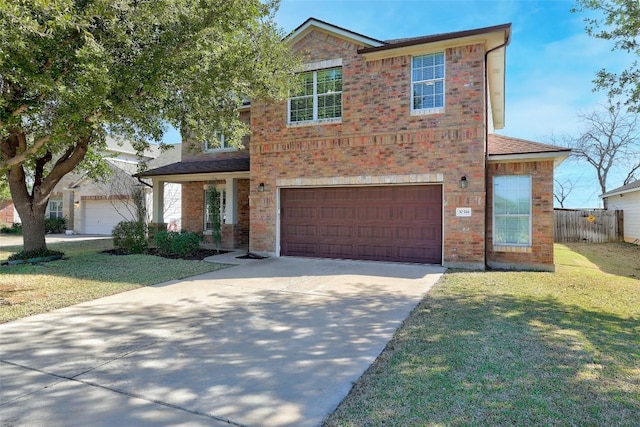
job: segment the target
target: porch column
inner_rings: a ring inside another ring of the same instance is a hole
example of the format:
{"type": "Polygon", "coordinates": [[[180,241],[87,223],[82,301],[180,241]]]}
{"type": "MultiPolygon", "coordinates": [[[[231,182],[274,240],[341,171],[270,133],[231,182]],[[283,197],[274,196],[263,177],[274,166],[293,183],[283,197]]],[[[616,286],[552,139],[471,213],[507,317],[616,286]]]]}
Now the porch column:
{"type": "Polygon", "coordinates": [[[159,224],[164,222],[164,186],[165,182],[153,179],[153,191],[152,214],[152,222],[159,224]]]}
{"type": "Polygon", "coordinates": [[[238,182],[237,178],[227,178],[225,187],[226,195],[225,218],[225,224],[237,224],[238,220],[238,182]]]}

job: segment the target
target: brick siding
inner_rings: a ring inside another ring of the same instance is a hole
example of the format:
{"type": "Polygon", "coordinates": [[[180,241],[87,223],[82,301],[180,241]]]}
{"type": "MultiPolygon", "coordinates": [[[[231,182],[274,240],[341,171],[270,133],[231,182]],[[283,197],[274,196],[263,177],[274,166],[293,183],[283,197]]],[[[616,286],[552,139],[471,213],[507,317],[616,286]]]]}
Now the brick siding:
{"type": "Polygon", "coordinates": [[[484,49],[481,44],[446,49],[446,104],[444,114],[411,115],[410,106],[411,78],[411,57],[407,55],[367,62],[356,50],[361,47],[323,32],[313,30],[293,47],[300,52],[309,52],[309,62],[342,58],[343,68],[343,113],[341,123],[304,126],[287,126],[287,101],[275,103],[253,101],[251,119],[251,225],[250,248],[255,251],[276,252],[277,193],[276,180],[309,177],[402,175],[413,174],[441,174],[444,193],[444,265],[484,267],[485,194],[484,189],[484,49]],[[472,207],[472,218],[456,218],[455,207],[472,207]],[[468,177],[468,189],[459,189],[460,176],[468,177]],[[261,194],[256,189],[260,183],[265,183],[265,191],[261,194]]]}
{"type": "Polygon", "coordinates": [[[493,209],[492,204],[488,206],[489,211],[488,236],[488,262],[490,266],[501,268],[523,268],[548,271],[554,271],[553,244],[553,161],[542,161],[538,162],[508,163],[489,164],[489,200],[492,200],[493,192],[492,177],[500,175],[530,175],[532,184],[532,210],[531,214],[532,224],[532,243],[530,248],[510,248],[506,247],[494,248],[492,238],[492,222],[493,209]]]}

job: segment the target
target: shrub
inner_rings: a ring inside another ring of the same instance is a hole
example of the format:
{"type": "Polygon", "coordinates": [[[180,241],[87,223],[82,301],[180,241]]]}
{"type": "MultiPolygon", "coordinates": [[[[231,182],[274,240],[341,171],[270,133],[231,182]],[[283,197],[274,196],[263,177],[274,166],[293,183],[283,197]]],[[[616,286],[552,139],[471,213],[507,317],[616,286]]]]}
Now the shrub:
{"type": "Polygon", "coordinates": [[[10,227],[3,227],[0,229],[0,233],[6,234],[10,234],[21,235],[22,233],[22,224],[20,223],[15,223],[10,227]]]}
{"type": "Polygon", "coordinates": [[[64,254],[63,252],[54,250],[46,249],[39,249],[41,250],[26,251],[22,251],[11,255],[8,258],[9,261],[20,260],[25,260],[36,258],[44,258],[54,256],[63,256],[64,254]]]}
{"type": "Polygon", "coordinates": [[[163,255],[168,255],[187,256],[196,253],[200,247],[200,238],[197,234],[189,232],[174,232],[160,231],[154,235],[154,242],[159,253],[163,255]]]}
{"type": "Polygon", "coordinates": [[[122,221],[115,226],[112,232],[113,242],[115,248],[122,250],[128,253],[141,253],[145,252],[148,246],[146,239],[146,225],[143,223],[135,221],[122,221]]]}
{"type": "Polygon", "coordinates": [[[66,229],[66,218],[45,218],[45,232],[48,234],[55,234],[64,233],[66,229]]]}

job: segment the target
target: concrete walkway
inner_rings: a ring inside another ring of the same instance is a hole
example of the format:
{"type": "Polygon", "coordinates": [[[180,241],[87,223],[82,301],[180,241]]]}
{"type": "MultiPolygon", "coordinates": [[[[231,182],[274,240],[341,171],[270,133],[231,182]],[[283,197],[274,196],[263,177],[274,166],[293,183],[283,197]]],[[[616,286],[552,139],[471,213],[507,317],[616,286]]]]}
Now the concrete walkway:
{"type": "Polygon", "coordinates": [[[316,426],[335,409],[358,377],[373,362],[405,318],[445,270],[433,266],[291,258],[255,260],[234,267],[183,280],[143,288],[48,313],[0,325],[0,420],[2,426],[229,426],[316,426]]]}
{"type": "MultiPolygon", "coordinates": [[[[107,235],[74,234],[69,235],[65,234],[46,234],[45,239],[47,244],[75,241],[94,240],[107,239],[111,239],[111,236],[107,235]]],[[[0,236],[0,247],[23,246],[23,235],[10,235],[4,234],[0,236]]]]}

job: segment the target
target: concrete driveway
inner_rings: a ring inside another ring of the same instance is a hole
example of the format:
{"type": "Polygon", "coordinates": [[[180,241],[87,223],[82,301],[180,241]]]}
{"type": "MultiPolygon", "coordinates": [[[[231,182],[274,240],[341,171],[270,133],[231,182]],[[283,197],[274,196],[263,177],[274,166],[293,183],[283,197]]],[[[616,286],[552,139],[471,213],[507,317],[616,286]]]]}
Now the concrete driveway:
{"type": "Polygon", "coordinates": [[[373,362],[405,318],[445,270],[434,266],[291,258],[257,260],[204,275],[135,290],[48,313],[0,325],[0,419],[3,426],[224,426],[316,426],[335,409],[358,377],[373,362]]]}

